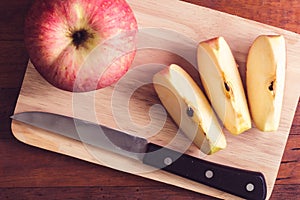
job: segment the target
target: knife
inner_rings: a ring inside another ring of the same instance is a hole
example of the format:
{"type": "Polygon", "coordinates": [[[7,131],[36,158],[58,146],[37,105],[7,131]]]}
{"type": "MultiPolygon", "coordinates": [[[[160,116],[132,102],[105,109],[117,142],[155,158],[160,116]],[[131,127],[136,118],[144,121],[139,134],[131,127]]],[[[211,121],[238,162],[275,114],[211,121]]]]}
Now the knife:
{"type": "Polygon", "coordinates": [[[259,172],[250,171],[231,167],[211,162],[172,150],[149,142],[144,138],[135,136],[91,122],[79,119],[47,112],[31,111],[33,112],[25,112],[14,114],[11,118],[20,122],[46,130],[75,140],[131,158],[136,159],[147,165],[157,168],[182,177],[201,183],[246,199],[254,199],[256,200],[265,199],[267,192],[265,179],[263,174],[259,172]]]}

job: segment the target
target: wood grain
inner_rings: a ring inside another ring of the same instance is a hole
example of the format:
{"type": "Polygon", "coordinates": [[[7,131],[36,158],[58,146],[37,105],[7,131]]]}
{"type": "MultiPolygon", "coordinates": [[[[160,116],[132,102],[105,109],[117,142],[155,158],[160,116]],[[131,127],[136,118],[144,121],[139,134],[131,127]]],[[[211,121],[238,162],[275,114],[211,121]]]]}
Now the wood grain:
{"type": "Polygon", "coordinates": [[[254,0],[250,0],[246,2],[237,0],[225,1],[220,1],[214,0],[210,1],[196,0],[186,0],[184,1],[207,7],[217,10],[235,15],[267,24],[285,29],[295,32],[300,33],[300,5],[298,0],[280,0],[274,1],[254,0]]]}
{"type": "MultiPolygon", "coordinates": [[[[64,199],[68,196],[72,199],[83,199],[80,197],[88,197],[92,199],[101,199],[104,193],[109,200],[117,190],[119,195],[113,199],[166,199],[170,197],[180,199],[213,199],[203,195],[135,176],[122,173],[102,167],[28,146],[16,141],[11,132],[9,116],[13,113],[21,82],[27,65],[27,54],[23,46],[23,22],[26,11],[33,0],[12,0],[0,2],[0,41],[6,43],[1,45],[3,52],[10,50],[10,56],[0,57],[0,100],[0,136],[1,146],[0,157],[5,159],[0,160],[0,188],[0,199],[64,199]],[[95,187],[88,187],[90,181],[96,178],[95,187]],[[102,191],[102,185],[108,182],[112,184],[108,187],[104,186],[102,191]],[[60,186],[66,179],[67,186],[60,186]],[[34,175],[29,179],[26,178],[29,173],[34,175]],[[131,188],[135,187],[140,191],[134,192],[131,188]],[[157,197],[152,196],[153,192],[157,192],[157,197]],[[131,182],[130,186],[126,186],[126,182],[131,182]],[[53,173],[46,174],[47,170],[53,173]],[[75,171],[69,174],[68,171],[75,171]],[[110,177],[115,178],[114,182],[110,177]],[[11,183],[6,185],[7,181],[11,183]]],[[[192,3],[208,7],[282,28],[300,33],[300,27],[299,0],[280,0],[276,1],[268,0],[230,1],[222,0],[218,1],[210,0],[188,0],[192,3]]],[[[300,119],[299,101],[297,109],[279,173],[271,199],[298,199],[300,178],[299,167],[300,158],[299,147],[300,119]],[[287,163],[296,163],[293,166],[287,163]]]]}

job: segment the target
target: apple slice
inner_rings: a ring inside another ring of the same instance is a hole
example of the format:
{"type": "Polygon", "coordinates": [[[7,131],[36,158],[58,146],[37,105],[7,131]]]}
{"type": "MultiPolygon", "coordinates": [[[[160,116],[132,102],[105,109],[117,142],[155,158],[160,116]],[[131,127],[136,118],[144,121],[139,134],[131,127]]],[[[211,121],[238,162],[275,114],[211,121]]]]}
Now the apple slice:
{"type": "Polygon", "coordinates": [[[251,128],[251,121],[246,98],[240,75],[234,58],[229,46],[223,37],[217,37],[200,43],[198,47],[197,58],[198,62],[198,66],[202,84],[211,103],[217,114],[222,121],[227,130],[234,134],[239,134],[251,128]]]}
{"type": "Polygon", "coordinates": [[[255,125],[259,130],[266,131],[274,131],[278,129],[279,125],[284,91],[286,58],[286,51],[285,40],[283,36],[279,35],[270,36],[266,35],[261,35],[255,40],[250,49],[247,61],[246,80],[248,98],[251,115],[255,125]]]}
{"type": "Polygon", "coordinates": [[[175,122],[186,135],[190,139],[201,149],[201,151],[207,154],[211,154],[226,147],[226,140],[217,118],[208,101],[198,86],[189,75],[189,74],[180,67],[178,65],[172,64],[154,75],[153,79],[154,87],[162,103],[175,122]]]}

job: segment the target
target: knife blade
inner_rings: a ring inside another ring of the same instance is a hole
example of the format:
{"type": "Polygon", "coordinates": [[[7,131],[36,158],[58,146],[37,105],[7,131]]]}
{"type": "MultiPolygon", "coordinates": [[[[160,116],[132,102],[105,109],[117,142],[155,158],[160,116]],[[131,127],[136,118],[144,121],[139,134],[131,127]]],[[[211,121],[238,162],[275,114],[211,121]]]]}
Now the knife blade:
{"type": "Polygon", "coordinates": [[[168,172],[194,181],[232,194],[247,199],[265,199],[267,192],[265,179],[263,173],[241,169],[214,163],[179,152],[148,142],[147,139],[139,137],[114,129],[109,128],[92,122],[66,116],[45,112],[31,111],[33,112],[26,112],[18,113],[10,117],[14,120],[58,134],[90,145],[134,159],[138,160],[145,164],[168,172]]]}

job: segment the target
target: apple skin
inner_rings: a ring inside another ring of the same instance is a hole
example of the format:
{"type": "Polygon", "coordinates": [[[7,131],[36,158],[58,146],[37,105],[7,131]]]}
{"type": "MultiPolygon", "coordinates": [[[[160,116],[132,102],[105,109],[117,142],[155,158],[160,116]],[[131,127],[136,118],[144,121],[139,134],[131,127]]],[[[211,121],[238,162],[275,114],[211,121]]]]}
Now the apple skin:
{"type": "Polygon", "coordinates": [[[225,136],[214,112],[205,96],[198,86],[186,71],[179,66],[174,64],[172,64],[154,75],[153,82],[156,93],[169,114],[178,126],[189,139],[205,154],[212,154],[220,150],[225,148],[227,144],[225,136]]]}
{"type": "Polygon", "coordinates": [[[284,91],[285,79],[286,57],[286,49],[285,40],[282,35],[261,35],[255,39],[255,40],[250,48],[247,60],[246,77],[247,92],[250,110],[253,121],[257,128],[262,131],[276,131],[279,127],[284,91]]]}
{"type": "Polygon", "coordinates": [[[28,12],[25,22],[24,41],[31,61],[39,73],[50,83],[56,87],[64,90],[76,92],[83,92],[90,91],[106,87],[114,83],[122,77],[128,70],[131,65],[136,53],[136,35],[138,28],[136,19],[132,10],[125,0],[36,0],[28,12]]]}
{"type": "Polygon", "coordinates": [[[239,72],[233,55],[229,46],[223,37],[216,37],[199,43],[197,53],[198,67],[202,84],[209,99],[218,116],[223,123],[226,129],[233,134],[237,135],[251,128],[251,120],[245,93],[239,72]]]}

